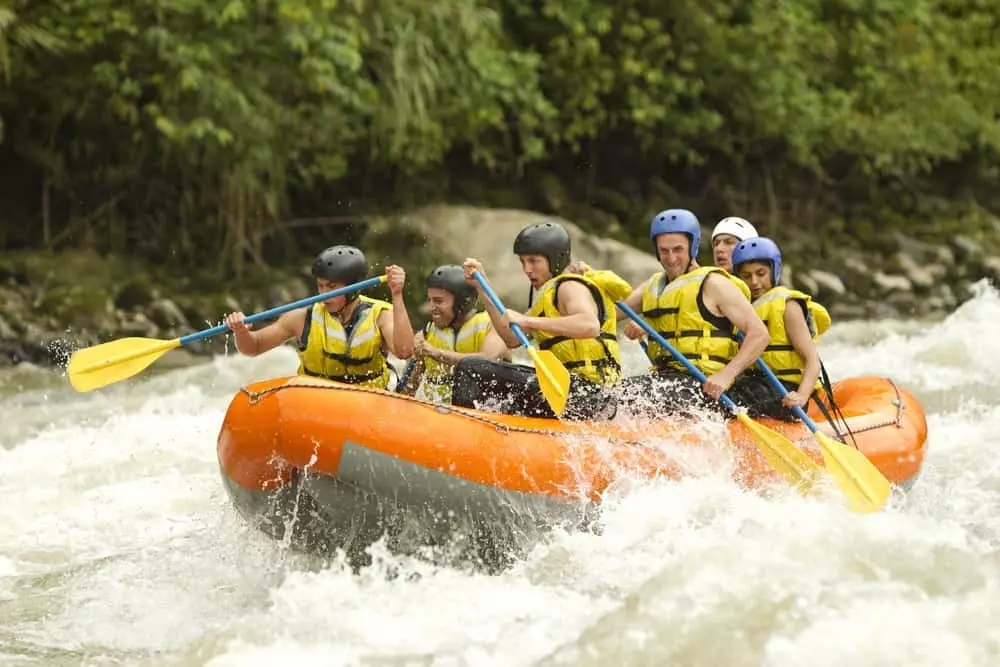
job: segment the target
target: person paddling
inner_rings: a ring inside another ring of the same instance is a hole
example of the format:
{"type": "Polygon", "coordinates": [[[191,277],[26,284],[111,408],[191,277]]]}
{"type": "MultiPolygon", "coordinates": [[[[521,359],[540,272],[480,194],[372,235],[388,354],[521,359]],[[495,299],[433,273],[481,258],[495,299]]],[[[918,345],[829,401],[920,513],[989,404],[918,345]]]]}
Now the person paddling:
{"type": "Polygon", "coordinates": [[[414,340],[413,369],[402,392],[412,395],[419,390],[423,397],[436,402],[450,403],[453,371],[455,365],[468,356],[475,356],[491,360],[510,359],[510,354],[506,344],[495,331],[488,313],[476,310],[477,289],[465,281],[463,266],[453,265],[441,265],[431,271],[426,280],[427,300],[431,318],[425,331],[416,333],[414,340]]]}
{"type": "Polygon", "coordinates": [[[791,409],[797,406],[804,408],[810,398],[814,396],[821,370],[821,363],[815,341],[831,327],[830,312],[807,294],[780,285],[782,258],[779,246],[770,238],[759,237],[746,240],[737,245],[732,255],[733,269],[749,287],[755,311],[768,328],[770,341],[761,357],[789,392],[781,399],[763,376],[758,377],[755,368],[748,369],[747,374],[762,386],[759,400],[748,402],[750,414],[765,415],[790,421],[798,419],[791,409]]]}
{"type": "MultiPolygon", "coordinates": [[[[519,256],[523,271],[537,297],[526,314],[507,309],[503,316],[483,292],[487,311],[497,332],[509,348],[514,349],[522,345],[509,325],[517,324],[541,350],[549,350],[567,370],[570,377],[564,416],[568,419],[611,419],[616,411],[615,397],[609,390],[621,379],[621,360],[618,344],[614,303],[596,281],[585,275],[567,272],[571,261],[571,240],[565,228],[554,222],[543,222],[523,228],[514,240],[513,252],[519,256]]],[[[542,395],[535,369],[527,366],[467,357],[456,366],[453,389],[453,404],[477,408],[485,402],[497,404],[500,412],[550,418],[556,416],[542,395]]],[[[477,272],[485,279],[485,271],[479,259],[467,258],[464,264],[466,280],[482,293],[483,289],[474,276],[477,272]]]]}
{"type": "MultiPolygon", "coordinates": [[[[290,340],[296,340],[300,363],[297,373],[366,387],[386,389],[391,377],[387,353],[406,360],[412,355],[414,335],[403,295],[405,272],[400,266],[388,265],[384,271],[392,298],[392,303],[356,294],[342,295],[306,308],[283,313],[275,322],[256,331],[246,323],[243,312],[227,313],[225,323],[233,331],[238,352],[248,356],[258,356],[290,340]]],[[[311,271],[320,294],[363,280],[369,275],[369,265],[361,249],[347,245],[337,245],[325,249],[315,259],[311,271]]]]}
{"type": "Polygon", "coordinates": [[[719,267],[695,267],[701,236],[700,222],[690,210],[670,209],[658,213],[650,222],[650,240],[663,269],[634,290],[624,303],[639,315],[708,378],[700,382],[664,348],[654,341],[649,342],[647,353],[654,367],[653,373],[629,377],[623,381],[623,391],[636,396],[652,398],[652,405],[635,407],[639,413],[686,412],[693,408],[721,409],[717,402],[724,391],[739,405],[736,389],[729,391],[742,372],[758,358],[768,344],[768,330],[752,308],[749,290],[745,284],[719,267]],[[745,332],[745,339],[741,345],[736,340],[737,329],[745,332]]]}

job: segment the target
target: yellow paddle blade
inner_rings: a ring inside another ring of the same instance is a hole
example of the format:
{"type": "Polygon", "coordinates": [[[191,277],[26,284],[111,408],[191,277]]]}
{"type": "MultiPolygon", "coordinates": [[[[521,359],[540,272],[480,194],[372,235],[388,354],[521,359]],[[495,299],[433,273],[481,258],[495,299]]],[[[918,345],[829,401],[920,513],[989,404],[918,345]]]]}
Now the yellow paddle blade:
{"type": "Polygon", "coordinates": [[[71,355],[67,369],[70,383],[77,392],[87,392],[128,378],[140,372],[168,351],[180,346],[180,339],[165,340],[131,337],[109,342],[78,350],[71,355]]]}
{"type": "Polygon", "coordinates": [[[554,413],[558,416],[563,413],[567,401],[570,378],[567,370],[550,350],[539,350],[532,346],[526,349],[534,362],[541,390],[554,413]]]}
{"type": "Polygon", "coordinates": [[[744,412],[740,411],[736,414],[753,436],[760,452],[768,461],[785,479],[788,483],[796,487],[803,493],[809,489],[816,480],[820,471],[819,466],[786,437],[775,431],[753,420],[744,412]]]}
{"type": "Polygon", "coordinates": [[[816,432],[815,436],[820,443],[825,464],[836,482],[848,498],[851,509],[860,512],[874,512],[879,510],[885,505],[891,492],[890,482],[861,451],[839,442],[820,432],[816,432]]]}

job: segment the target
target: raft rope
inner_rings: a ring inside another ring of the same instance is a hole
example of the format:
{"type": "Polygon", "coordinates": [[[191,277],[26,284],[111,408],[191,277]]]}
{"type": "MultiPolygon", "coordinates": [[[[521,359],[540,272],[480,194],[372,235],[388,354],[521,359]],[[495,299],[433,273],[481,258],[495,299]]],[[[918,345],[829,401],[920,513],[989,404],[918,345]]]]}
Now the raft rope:
{"type": "MultiPolygon", "coordinates": [[[[252,391],[242,386],[239,391],[247,395],[249,404],[253,405],[268,395],[285,389],[296,388],[307,388],[340,391],[348,391],[391,396],[396,399],[410,401],[442,414],[454,414],[470,420],[491,426],[498,432],[504,434],[515,432],[554,436],[578,436],[582,434],[558,430],[515,426],[503,423],[460,407],[433,403],[417,397],[367,387],[330,385],[292,379],[284,384],[259,391],[252,391]]],[[[838,416],[854,440],[853,435],[891,426],[902,428],[903,411],[905,407],[897,385],[891,378],[885,377],[885,381],[891,385],[896,396],[890,403],[897,408],[895,418],[857,427],[850,428],[848,419],[837,409],[838,416]]],[[[645,446],[643,442],[625,439],[625,443],[645,446]]],[[[806,432],[801,439],[807,439],[812,436],[806,432]]],[[[835,431],[837,426],[830,422],[835,431]]],[[[831,398],[833,392],[827,392],[831,398]]]]}
{"type": "MultiPolygon", "coordinates": [[[[839,419],[851,440],[851,442],[856,449],[860,449],[848,422],[841,411],[834,398],[834,394],[831,381],[825,367],[821,360],[820,367],[822,378],[822,383],[831,408],[836,418],[832,417],[827,410],[821,399],[816,396],[816,402],[825,418],[830,424],[841,443],[847,444],[845,437],[838,427],[836,419],[839,419]]],[[[894,387],[898,400],[899,396],[898,390],[894,387]]]]}
{"type": "Polygon", "coordinates": [[[239,390],[247,395],[249,403],[253,405],[269,394],[292,388],[306,388],[340,391],[348,391],[382,395],[388,394],[395,398],[413,402],[442,414],[453,414],[494,427],[497,431],[504,434],[513,432],[530,433],[544,435],[577,435],[564,431],[514,426],[503,423],[475,413],[466,412],[463,408],[448,405],[432,403],[418,397],[390,392],[375,388],[304,383],[293,380],[285,384],[260,391],[252,391],[244,387],[239,390]]]}

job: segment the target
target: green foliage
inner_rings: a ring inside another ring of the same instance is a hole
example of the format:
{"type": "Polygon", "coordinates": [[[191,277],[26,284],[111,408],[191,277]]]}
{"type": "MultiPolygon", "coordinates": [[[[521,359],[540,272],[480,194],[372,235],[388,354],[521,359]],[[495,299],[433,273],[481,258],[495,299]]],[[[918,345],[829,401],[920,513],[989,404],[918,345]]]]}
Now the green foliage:
{"type": "MultiPolygon", "coordinates": [[[[750,202],[828,187],[875,208],[917,207],[911,192],[935,189],[934,200],[979,198],[981,206],[995,207],[1000,101],[1000,36],[993,5],[980,0],[725,0],[711,4],[687,0],[557,0],[532,4],[515,0],[133,0],[14,0],[0,11],[0,170],[11,185],[3,209],[29,212],[28,243],[52,247],[87,245],[190,266],[211,263],[217,271],[242,273],[246,261],[266,263],[268,230],[304,202],[316,209],[358,196],[374,209],[400,199],[410,183],[489,178],[508,188],[532,165],[558,170],[570,182],[586,164],[586,194],[613,190],[629,179],[640,184],[684,174],[686,194],[736,189],[750,202]],[[885,182],[902,184],[886,195],[885,182]]],[[[0,238],[24,237],[22,216],[0,220],[0,238]]]]}

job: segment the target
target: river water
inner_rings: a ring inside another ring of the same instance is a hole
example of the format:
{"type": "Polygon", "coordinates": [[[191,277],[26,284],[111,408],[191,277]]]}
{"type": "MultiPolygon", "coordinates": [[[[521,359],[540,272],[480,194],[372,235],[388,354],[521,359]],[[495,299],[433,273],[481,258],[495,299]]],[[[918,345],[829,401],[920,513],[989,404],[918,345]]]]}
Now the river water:
{"type": "MultiPolygon", "coordinates": [[[[770,497],[743,491],[721,475],[631,486],[606,504],[602,534],[554,533],[508,572],[496,576],[452,569],[378,552],[374,565],[356,576],[339,563],[299,556],[247,527],[232,508],[220,482],[214,443],[228,402],[241,383],[295,371],[293,352],[283,349],[256,359],[228,356],[184,369],[147,371],[135,380],[89,394],[75,394],[58,372],[23,367],[3,372],[0,393],[0,665],[538,665],[735,665],[886,665],[1000,665],[1000,385],[994,361],[1000,357],[1000,294],[983,284],[977,295],[941,322],[857,322],[834,325],[820,349],[834,379],[863,374],[886,374],[914,392],[927,409],[930,431],[928,458],[918,484],[881,514],[855,515],[833,498],[803,498],[791,492],[770,497]]],[[[625,360],[633,372],[643,368],[640,348],[629,343],[625,360]]]]}

